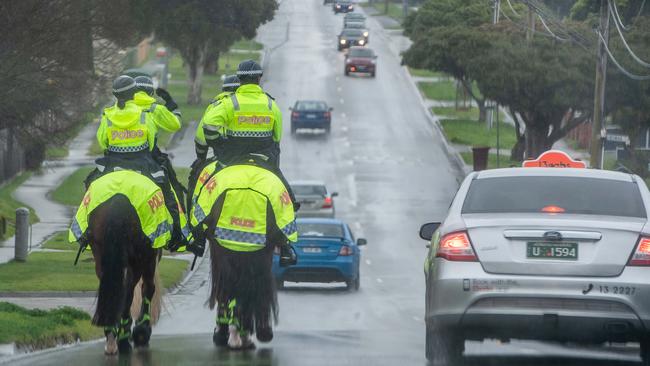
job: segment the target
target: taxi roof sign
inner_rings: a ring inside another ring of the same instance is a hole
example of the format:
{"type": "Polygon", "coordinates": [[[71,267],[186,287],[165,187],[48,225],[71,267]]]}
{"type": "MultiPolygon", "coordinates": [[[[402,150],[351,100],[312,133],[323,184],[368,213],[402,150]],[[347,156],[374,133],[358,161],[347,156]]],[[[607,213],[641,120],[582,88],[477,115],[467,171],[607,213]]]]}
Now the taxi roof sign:
{"type": "Polygon", "coordinates": [[[567,168],[586,168],[586,164],[584,162],[575,160],[571,158],[568,154],[562,151],[558,150],[550,150],[541,154],[537,159],[524,161],[522,166],[525,168],[538,167],[567,168]]]}

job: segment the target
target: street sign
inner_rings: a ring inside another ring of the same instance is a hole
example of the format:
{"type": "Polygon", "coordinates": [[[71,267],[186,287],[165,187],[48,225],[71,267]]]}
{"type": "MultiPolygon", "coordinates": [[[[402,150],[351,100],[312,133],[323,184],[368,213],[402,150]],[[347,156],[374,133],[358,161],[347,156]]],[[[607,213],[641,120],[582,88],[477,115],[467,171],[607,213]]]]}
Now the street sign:
{"type": "Polygon", "coordinates": [[[522,166],[526,168],[539,167],[568,168],[586,168],[586,164],[581,161],[573,160],[569,155],[562,151],[556,150],[550,150],[541,154],[537,159],[524,161],[522,166]]]}

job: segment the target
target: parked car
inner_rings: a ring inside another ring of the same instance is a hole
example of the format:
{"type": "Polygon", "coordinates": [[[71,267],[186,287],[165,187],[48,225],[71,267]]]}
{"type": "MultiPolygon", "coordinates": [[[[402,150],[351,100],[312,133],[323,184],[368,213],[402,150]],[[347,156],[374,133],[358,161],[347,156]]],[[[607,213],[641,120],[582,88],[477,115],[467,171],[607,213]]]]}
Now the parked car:
{"type": "Polygon", "coordinates": [[[352,46],[365,46],[365,38],[362,31],[357,29],[343,29],[341,33],[339,34],[338,39],[338,50],[340,51],[348,48],[352,46]]]}
{"type": "MultiPolygon", "coordinates": [[[[470,173],[460,187],[443,222],[424,224],[419,235],[431,244],[425,262],[426,298],[426,357],[435,363],[454,364],[462,355],[465,340],[481,340],[489,338],[507,340],[511,338],[601,344],[609,342],[640,342],[643,365],[650,365],[650,222],[650,192],[642,179],[635,175],[592,169],[538,167],[498,169],[470,173]]],[[[563,163],[554,166],[571,166],[563,163]]]]}
{"type": "Polygon", "coordinates": [[[300,217],[327,217],[331,218],[335,217],[334,197],[338,196],[337,191],[330,194],[325,184],[320,181],[294,181],[290,183],[297,202],[301,204],[300,210],[296,213],[300,217]]]}
{"type": "Polygon", "coordinates": [[[376,61],[377,57],[372,49],[363,47],[351,47],[345,58],[345,67],[344,72],[347,77],[351,73],[367,73],[372,77],[376,77],[376,61]]]}
{"type": "Polygon", "coordinates": [[[350,227],[345,223],[336,219],[300,218],[296,220],[298,231],[298,241],[294,245],[298,257],[296,265],[285,267],[279,267],[279,251],[274,254],[272,270],[276,280],[277,288],[282,289],[285,281],[296,282],[345,282],[347,288],[351,290],[358,290],[360,286],[360,252],[359,247],[368,244],[364,238],[355,239],[350,227]]]}
{"type": "Polygon", "coordinates": [[[333,10],[335,14],[342,13],[348,13],[353,11],[354,10],[354,6],[352,2],[350,1],[345,0],[341,1],[342,0],[338,0],[333,2],[333,10]]]}
{"type": "Polygon", "coordinates": [[[331,129],[331,112],[333,108],[328,106],[325,101],[309,100],[298,100],[291,109],[291,133],[295,134],[298,129],[308,128],[309,129],[324,129],[326,133],[329,133],[331,129]]]}
{"type": "Polygon", "coordinates": [[[365,40],[365,44],[367,45],[369,41],[369,31],[366,27],[365,23],[363,22],[358,22],[354,21],[356,22],[348,22],[344,24],[344,30],[347,29],[356,29],[361,30],[365,40]]]}

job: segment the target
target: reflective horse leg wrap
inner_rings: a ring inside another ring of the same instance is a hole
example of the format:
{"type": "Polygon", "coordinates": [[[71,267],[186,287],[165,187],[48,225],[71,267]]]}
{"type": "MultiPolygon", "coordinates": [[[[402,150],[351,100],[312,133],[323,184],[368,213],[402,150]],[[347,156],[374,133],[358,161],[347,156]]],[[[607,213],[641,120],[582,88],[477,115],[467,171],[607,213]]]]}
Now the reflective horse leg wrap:
{"type": "Polygon", "coordinates": [[[117,337],[118,341],[127,340],[131,337],[131,334],[132,318],[130,317],[126,318],[121,319],[118,331],[117,337]]]}
{"type": "Polygon", "coordinates": [[[151,320],[151,303],[149,299],[145,297],[143,299],[140,316],[136,323],[136,326],[139,326],[143,324],[149,324],[151,320]]]}

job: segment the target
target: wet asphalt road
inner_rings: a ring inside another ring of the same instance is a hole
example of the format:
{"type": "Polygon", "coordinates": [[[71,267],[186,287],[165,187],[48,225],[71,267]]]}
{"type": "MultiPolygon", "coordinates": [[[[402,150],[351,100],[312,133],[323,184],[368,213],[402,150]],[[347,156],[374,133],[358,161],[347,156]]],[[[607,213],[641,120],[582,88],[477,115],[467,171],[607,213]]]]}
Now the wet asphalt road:
{"type": "MultiPolygon", "coordinates": [[[[368,21],[371,31],[370,46],[378,55],[377,78],[343,76],[343,54],[336,51],[336,36],[341,29],[342,15],[336,16],[318,0],[284,0],[274,21],[262,27],[259,38],[269,50],[265,63],[265,89],[275,97],[285,116],[285,135],[282,145],[282,168],[289,179],[323,179],[330,189],[341,193],[336,202],[338,216],[348,222],[357,236],[368,238],[368,244],[362,252],[361,290],[351,293],[336,285],[314,286],[288,284],[288,289],[279,293],[280,319],[273,342],[250,352],[235,353],[217,349],[210,343],[215,314],[203,305],[207,296],[208,260],[202,262],[193,278],[176,294],[166,298],[164,316],[154,332],[150,348],[120,358],[103,356],[101,342],[33,356],[16,363],[28,365],[119,365],[203,365],[424,365],[424,282],[422,266],[427,248],[417,235],[420,223],[442,219],[457,187],[457,171],[448,159],[437,136],[432,130],[414,88],[407,79],[398,57],[389,46],[388,36],[373,18],[368,21]],[[311,133],[289,136],[289,108],[298,99],[324,99],[334,108],[332,135],[311,133]]],[[[633,349],[611,352],[569,348],[534,342],[514,342],[509,345],[488,342],[467,344],[468,365],[628,365],[638,361],[633,349]]],[[[191,148],[176,151],[177,161],[191,161],[191,148]]],[[[192,137],[181,140],[189,145],[192,137]]]]}

